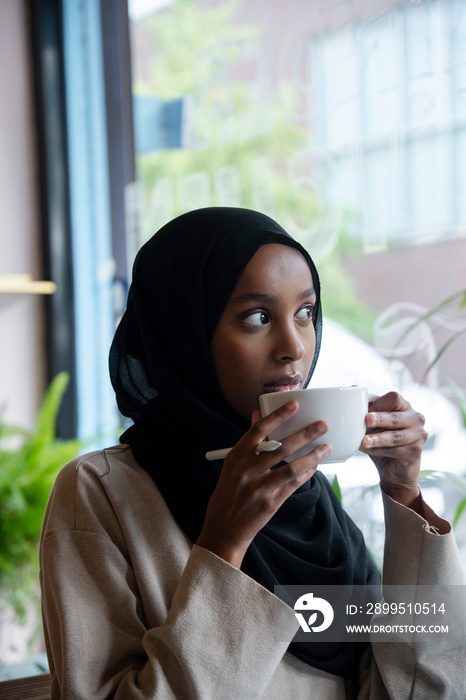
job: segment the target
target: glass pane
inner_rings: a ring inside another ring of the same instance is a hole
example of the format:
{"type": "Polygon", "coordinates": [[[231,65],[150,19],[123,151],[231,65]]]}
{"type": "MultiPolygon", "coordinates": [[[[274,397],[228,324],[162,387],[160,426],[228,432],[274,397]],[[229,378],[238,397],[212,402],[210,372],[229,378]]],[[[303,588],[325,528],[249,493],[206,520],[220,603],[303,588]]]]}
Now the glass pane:
{"type": "MultiPolygon", "coordinates": [[[[201,206],[226,205],[256,208],[272,216],[309,249],[322,276],[326,337],[334,337],[339,351],[331,366],[321,357],[315,381],[343,383],[357,376],[372,386],[384,375],[386,388],[394,383],[406,393],[423,384],[412,400],[428,417],[435,440],[439,435],[444,396],[454,397],[450,380],[465,392],[466,311],[457,293],[466,288],[466,51],[466,12],[464,0],[414,0],[403,3],[379,0],[328,2],[301,0],[273,4],[255,0],[170,0],[130,3],[136,140],[138,159],[141,228],[139,244],[176,214],[201,206]],[[365,351],[382,353],[382,363],[340,350],[350,346],[348,330],[365,339],[365,351]],[[453,294],[455,299],[424,318],[425,314],[453,294]],[[441,360],[427,371],[440,352],[441,360]]],[[[441,457],[458,471],[466,470],[466,457],[462,458],[441,457]]],[[[462,424],[456,412],[452,419],[459,431],[462,424]]]]}

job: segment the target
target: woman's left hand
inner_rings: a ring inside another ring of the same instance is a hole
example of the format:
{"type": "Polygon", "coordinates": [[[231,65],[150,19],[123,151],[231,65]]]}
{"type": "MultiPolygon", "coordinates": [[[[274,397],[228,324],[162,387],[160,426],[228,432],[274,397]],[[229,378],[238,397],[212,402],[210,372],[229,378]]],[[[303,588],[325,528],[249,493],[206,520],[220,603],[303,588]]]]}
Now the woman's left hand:
{"type": "Polygon", "coordinates": [[[390,392],[369,402],[369,412],[366,416],[366,434],[359,449],[371,457],[379,472],[381,488],[395,500],[409,507],[413,507],[419,499],[418,479],[420,468],[421,452],[427,438],[427,433],[424,429],[425,417],[413,409],[408,401],[396,392],[390,392]]]}

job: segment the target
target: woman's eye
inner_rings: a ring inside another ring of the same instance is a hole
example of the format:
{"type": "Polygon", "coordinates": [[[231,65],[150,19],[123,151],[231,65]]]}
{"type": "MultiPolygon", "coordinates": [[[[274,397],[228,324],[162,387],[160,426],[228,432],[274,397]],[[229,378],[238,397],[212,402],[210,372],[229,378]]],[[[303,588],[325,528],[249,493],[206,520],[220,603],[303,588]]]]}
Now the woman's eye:
{"type": "Polygon", "coordinates": [[[249,325],[258,327],[264,325],[266,325],[269,321],[269,315],[264,311],[257,311],[251,314],[250,314],[243,319],[243,322],[249,325]]]}
{"type": "Polygon", "coordinates": [[[307,305],[300,309],[296,315],[297,320],[302,320],[311,321],[313,317],[313,306],[311,305],[307,305]]]}

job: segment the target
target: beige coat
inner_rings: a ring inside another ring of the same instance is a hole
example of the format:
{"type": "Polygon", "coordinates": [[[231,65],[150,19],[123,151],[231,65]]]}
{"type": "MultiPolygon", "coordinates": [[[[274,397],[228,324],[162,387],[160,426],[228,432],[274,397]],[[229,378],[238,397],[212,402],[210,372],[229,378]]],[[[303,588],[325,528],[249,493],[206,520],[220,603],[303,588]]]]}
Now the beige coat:
{"type": "MultiPolygon", "coordinates": [[[[345,699],[344,680],[303,664],[286,650],[299,625],[292,610],[254,580],[205,549],[192,544],[176,524],[152,479],[140,468],[128,446],[119,446],[76,459],[65,467],[58,476],[45,517],[41,546],[41,583],[43,595],[43,617],[52,681],[52,699],[99,700],[114,698],[121,700],[258,700],[345,699]],[[280,626],[282,642],[274,641],[276,625],[280,626]]],[[[427,644],[372,644],[360,669],[362,687],[358,697],[362,700],[431,700],[462,700],[466,699],[465,644],[455,649],[427,644]]],[[[423,518],[384,496],[387,528],[384,579],[390,583],[463,583],[462,568],[452,531],[440,536],[431,531],[423,518]]],[[[429,522],[449,531],[448,525],[429,510],[429,522]]]]}

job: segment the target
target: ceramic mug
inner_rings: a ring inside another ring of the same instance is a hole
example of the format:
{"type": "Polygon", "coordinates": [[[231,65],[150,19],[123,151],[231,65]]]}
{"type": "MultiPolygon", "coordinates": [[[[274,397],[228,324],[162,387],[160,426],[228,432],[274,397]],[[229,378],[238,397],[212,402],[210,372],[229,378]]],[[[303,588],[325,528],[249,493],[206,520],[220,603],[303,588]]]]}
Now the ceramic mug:
{"type": "Polygon", "coordinates": [[[332,454],[320,463],[335,463],[344,462],[356,453],[366,432],[365,417],[368,411],[368,390],[363,387],[351,387],[336,387],[316,388],[266,393],[259,397],[262,416],[267,415],[289,401],[294,400],[300,405],[297,413],[270,433],[269,438],[278,441],[304,428],[317,420],[325,420],[330,428],[326,433],[286,458],[286,463],[306,454],[322,444],[329,444],[332,448],[332,454]]]}

